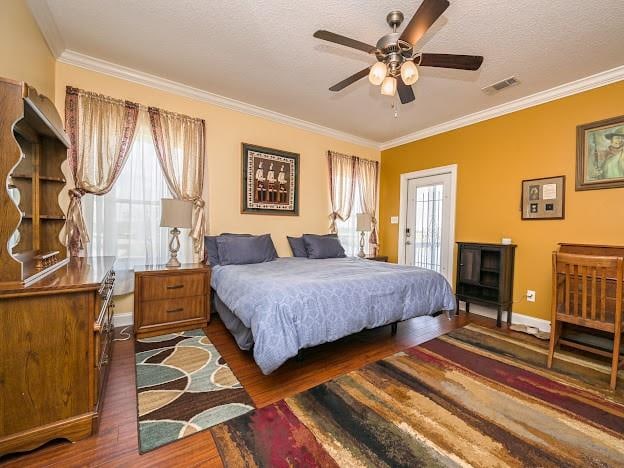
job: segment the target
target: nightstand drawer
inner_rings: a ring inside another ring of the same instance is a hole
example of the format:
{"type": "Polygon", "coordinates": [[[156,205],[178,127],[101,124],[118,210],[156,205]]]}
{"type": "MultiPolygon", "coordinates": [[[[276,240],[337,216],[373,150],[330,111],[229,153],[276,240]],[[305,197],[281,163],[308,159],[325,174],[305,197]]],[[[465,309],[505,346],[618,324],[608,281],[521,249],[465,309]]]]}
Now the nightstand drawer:
{"type": "Polygon", "coordinates": [[[163,276],[157,275],[153,276],[147,275],[142,279],[141,301],[148,301],[164,299],[170,299],[194,296],[205,294],[205,281],[206,275],[201,273],[191,273],[187,274],[179,274],[163,276]]]}
{"type": "Polygon", "coordinates": [[[206,297],[202,296],[194,297],[152,301],[142,303],[141,326],[166,324],[196,318],[201,318],[207,316],[204,310],[206,297]]]}

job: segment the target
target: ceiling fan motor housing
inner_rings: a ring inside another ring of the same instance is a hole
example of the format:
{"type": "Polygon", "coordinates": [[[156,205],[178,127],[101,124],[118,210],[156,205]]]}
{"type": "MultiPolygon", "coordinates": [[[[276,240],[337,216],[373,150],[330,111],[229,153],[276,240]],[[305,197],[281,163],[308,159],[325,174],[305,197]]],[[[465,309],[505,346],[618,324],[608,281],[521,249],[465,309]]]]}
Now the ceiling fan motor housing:
{"type": "Polygon", "coordinates": [[[399,41],[400,37],[400,33],[394,32],[383,36],[376,44],[377,50],[375,54],[378,61],[386,63],[393,75],[398,73],[400,66],[405,60],[407,58],[411,58],[413,50],[411,46],[403,41],[399,41]]]}

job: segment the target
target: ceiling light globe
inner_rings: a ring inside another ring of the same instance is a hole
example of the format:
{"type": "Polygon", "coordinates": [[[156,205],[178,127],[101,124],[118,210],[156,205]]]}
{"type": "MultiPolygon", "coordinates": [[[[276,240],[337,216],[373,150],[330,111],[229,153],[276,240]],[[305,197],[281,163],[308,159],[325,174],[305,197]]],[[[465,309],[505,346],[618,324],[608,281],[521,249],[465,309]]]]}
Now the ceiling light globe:
{"type": "Polygon", "coordinates": [[[413,61],[407,61],[402,64],[401,69],[401,77],[404,83],[409,86],[414,84],[419,78],[419,74],[417,66],[415,65],[413,61]]]}
{"type": "Polygon", "coordinates": [[[381,87],[381,94],[383,95],[390,96],[394,96],[396,92],[397,86],[397,79],[391,76],[387,76],[383,81],[381,87]]]}
{"type": "Polygon", "coordinates": [[[374,85],[380,85],[383,81],[387,74],[387,67],[385,63],[381,62],[376,62],[371,68],[369,74],[369,81],[374,85]]]}

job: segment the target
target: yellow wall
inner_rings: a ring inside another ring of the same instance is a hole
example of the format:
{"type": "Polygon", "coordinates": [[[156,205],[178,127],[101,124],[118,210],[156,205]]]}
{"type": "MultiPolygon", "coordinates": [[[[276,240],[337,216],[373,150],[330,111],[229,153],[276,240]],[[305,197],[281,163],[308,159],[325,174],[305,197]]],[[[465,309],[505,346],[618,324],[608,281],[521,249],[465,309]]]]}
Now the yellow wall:
{"type": "Polygon", "coordinates": [[[12,79],[18,81],[26,81],[29,85],[33,86],[41,93],[53,100],[54,92],[55,60],[44,39],[24,0],[2,0],[0,7],[0,77],[12,79]]]}
{"type": "Polygon", "coordinates": [[[390,217],[399,215],[399,182],[401,173],[458,163],[458,178],[456,232],[456,241],[499,242],[502,237],[511,237],[517,246],[514,298],[519,301],[529,288],[536,291],[536,303],[529,303],[523,300],[514,305],[513,311],[545,319],[549,318],[550,296],[551,253],[559,241],[624,245],[624,188],[575,192],[576,126],[582,124],[623,114],[624,82],[610,85],[390,149],[382,152],[380,195],[380,231],[381,251],[395,261],[397,257],[398,225],[390,225],[390,217]],[[566,175],[566,220],[536,221],[522,221],[520,214],[521,180],[553,176],[566,175]]]}
{"type": "MultiPolygon", "coordinates": [[[[328,231],[330,209],[326,153],[329,149],[366,158],[379,160],[380,152],[375,149],[360,146],[249,115],[217,107],[208,103],[194,100],[91,71],[57,62],[56,73],[56,103],[62,114],[66,86],[68,85],[205,119],[206,123],[207,161],[205,188],[210,233],[232,232],[271,233],[279,255],[286,256],[291,254],[285,235],[299,235],[304,232],[315,233],[324,233],[328,231]],[[300,179],[299,196],[300,216],[240,215],[241,171],[241,142],[275,148],[300,154],[300,179]]],[[[126,312],[131,308],[130,301],[126,298],[117,307],[118,312],[126,312]]],[[[66,205],[67,199],[61,199],[62,205],[66,205]]]]}

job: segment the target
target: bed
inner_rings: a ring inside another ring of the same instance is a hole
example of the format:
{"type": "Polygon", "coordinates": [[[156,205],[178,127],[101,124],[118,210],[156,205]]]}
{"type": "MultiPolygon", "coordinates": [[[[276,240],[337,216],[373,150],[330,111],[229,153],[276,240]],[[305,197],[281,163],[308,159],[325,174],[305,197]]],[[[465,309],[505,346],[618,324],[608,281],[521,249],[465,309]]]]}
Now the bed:
{"type": "Polygon", "coordinates": [[[215,294],[215,306],[225,325],[235,338],[239,347],[245,350],[253,349],[254,358],[264,375],[271,373],[302,349],[333,341],[359,331],[456,308],[450,285],[443,276],[430,270],[350,257],[313,260],[305,258],[285,257],[269,262],[244,265],[213,266],[211,284],[215,294]]]}

